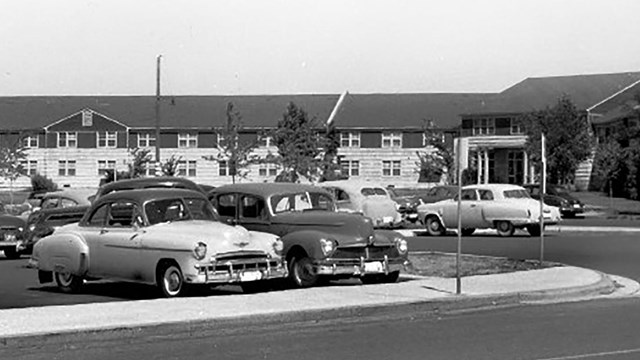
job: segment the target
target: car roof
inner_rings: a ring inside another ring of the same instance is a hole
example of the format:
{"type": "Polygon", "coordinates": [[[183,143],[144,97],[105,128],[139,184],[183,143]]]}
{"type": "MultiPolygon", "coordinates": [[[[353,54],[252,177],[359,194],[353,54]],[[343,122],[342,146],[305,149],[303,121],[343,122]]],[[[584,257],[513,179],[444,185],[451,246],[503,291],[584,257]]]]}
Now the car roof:
{"type": "Polygon", "coordinates": [[[96,191],[95,189],[63,189],[63,190],[52,192],[48,192],[44,195],[42,199],[46,199],[56,197],[64,197],[75,200],[78,202],[90,203],[88,199],[90,196],[95,195],[96,191]]]}
{"type": "Polygon", "coordinates": [[[358,192],[363,188],[379,188],[386,189],[386,187],[378,183],[369,181],[361,180],[338,180],[334,181],[328,181],[320,183],[317,185],[324,187],[326,186],[335,187],[356,192],[358,192]]]}
{"type": "Polygon", "coordinates": [[[180,197],[200,197],[203,199],[207,199],[202,192],[188,189],[179,189],[149,188],[147,189],[138,189],[113,192],[99,198],[96,203],[108,202],[119,199],[126,199],[135,201],[141,203],[148,200],[156,200],[180,197]]]}
{"type": "Polygon", "coordinates": [[[523,187],[518,185],[510,184],[476,184],[472,185],[468,185],[463,187],[463,190],[468,189],[483,189],[496,191],[513,190],[523,190],[523,187]]]}
{"type": "Polygon", "coordinates": [[[99,195],[117,190],[119,191],[126,190],[149,188],[154,187],[175,188],[175,185],[181,185],[185,188],[199,191],[204,193],[201,187],[189,179],[178,177],[164,176],[166,177],[152,177],[144,178],[126,179],[120,180],[103,185],[98,191],[99,195]]]}
{"type": "Polygon", "coordinates": [[[252,194],[264,197],[267,197],[276,194],[281,194],[295,192],[321,192],[329,195],[330,194],[327,190],[317,186],[308,184],[288,183],[242,183],[238,184],[230,184],[221,186],[214,189],[209,194],[236,192],[240,192],[252,194]]]}

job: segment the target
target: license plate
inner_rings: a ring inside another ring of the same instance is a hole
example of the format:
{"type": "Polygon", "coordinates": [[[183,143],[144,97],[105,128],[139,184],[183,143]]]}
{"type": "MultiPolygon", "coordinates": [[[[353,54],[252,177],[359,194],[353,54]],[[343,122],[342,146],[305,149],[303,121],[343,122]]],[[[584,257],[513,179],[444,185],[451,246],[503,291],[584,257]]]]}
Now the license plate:
{"type": "Polygon", "coordinates": [[[379,262],[369,262],[364,264],[364,268],[365,272],[370,273],[378,273],[383,272],[383,267],[382,263],[378,261],[379,262]]]}
{"type": "Polygon", "coordinates": [[[243,282],[250,281],[254,281],[261,280],[262,276],[261,272],[257,271],[245,271],[240,274],[240,280],[243,282]]]}

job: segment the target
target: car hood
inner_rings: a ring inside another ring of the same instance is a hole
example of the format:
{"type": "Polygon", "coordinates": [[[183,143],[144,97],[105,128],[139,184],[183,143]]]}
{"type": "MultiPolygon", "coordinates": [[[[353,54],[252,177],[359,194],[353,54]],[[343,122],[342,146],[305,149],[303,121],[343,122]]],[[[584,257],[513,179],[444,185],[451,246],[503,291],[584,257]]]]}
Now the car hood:
{"type": "Polygon", "coordinates": [[[260,232],[250,231],[241,226],[231,226],[220,222],[197,220],[192,220],[188,221],[178,221],[170,223],[163,223],[144,228],[144,241],[147,242],[151,239],[156,243],[161,243],[164,245],[192,249],[194,244],[198,242],[206,243],[209,254],[217,254],[229,252],[246,251],[259,251],[268,253],[274,255],[273,244],[276,238],[274,235],[260,232]]]}
{"type": "Polygon", "coordinates": [[[24,228],[26,223],[25,219],[16,216],[10,215],[0,215],[0,228],[3,229],[9,229],[22,227],[24,228]]]}
{"type": "Polygon", "coordinates": [[[280,213],[273,217],[272,224],[282,226],[287,228],[287,232],[300,231],[318,231],[323,232],[337,240],[341,246],[344,245],[366,243],[368,238],[374,235],[374,231],[372,221],[361,214],[340,212],[334,212],[321,210],[313,211],[280,213]]]}

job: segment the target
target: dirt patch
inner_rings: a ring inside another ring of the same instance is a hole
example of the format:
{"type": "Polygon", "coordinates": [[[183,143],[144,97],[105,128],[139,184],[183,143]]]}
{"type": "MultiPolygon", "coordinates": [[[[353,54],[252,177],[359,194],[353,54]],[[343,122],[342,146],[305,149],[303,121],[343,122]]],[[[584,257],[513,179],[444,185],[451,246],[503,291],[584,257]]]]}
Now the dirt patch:
{"type": "MultiPolygon", "coordinates": [[[[485,275],[511,272],[532,270],[551,267],[562,266],[562,264],[550,262],[546,262],[541,266],[539,260],[524,260],[495,257],[471,255],[461,254],[460,269],[461,276],[485,275]]],[[[443,277],[448,278],[456,276],[456,254],[437,252],[421,252],[419,253],[411,253],[409,258],[412,263],[412,268],[406,273],[417,275],[426,276],[443,277]]]]}

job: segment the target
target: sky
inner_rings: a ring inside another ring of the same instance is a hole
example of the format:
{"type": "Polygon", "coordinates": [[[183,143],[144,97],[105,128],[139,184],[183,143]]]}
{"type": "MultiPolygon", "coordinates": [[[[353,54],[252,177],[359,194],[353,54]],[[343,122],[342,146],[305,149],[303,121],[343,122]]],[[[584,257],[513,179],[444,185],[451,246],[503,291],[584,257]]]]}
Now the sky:
{"type": "Polygon", "coordinates": [[[156,91],[156,63],[160,54],[160,90],[163,95],[238,95],[376,93],[499,92],[529,77],[535,77],[640,71],[640,0],[438,0],[315,0],[236,0],[232,1],[106,0],[0,0],[0,96],[49,95],[154,95],[156,91]]]}

